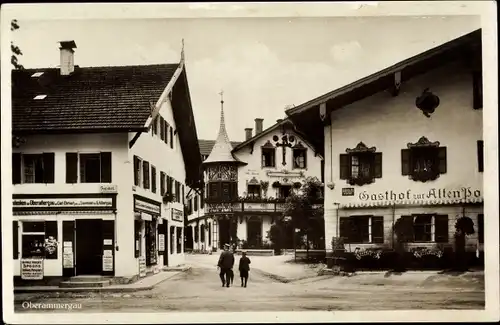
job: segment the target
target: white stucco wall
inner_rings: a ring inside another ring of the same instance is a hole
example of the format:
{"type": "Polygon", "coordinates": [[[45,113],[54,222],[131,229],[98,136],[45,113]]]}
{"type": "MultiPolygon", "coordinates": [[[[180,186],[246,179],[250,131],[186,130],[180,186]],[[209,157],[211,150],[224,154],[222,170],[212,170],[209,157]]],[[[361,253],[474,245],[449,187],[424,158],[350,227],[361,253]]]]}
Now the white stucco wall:
{"type": "Polygon", "coordinates": [[[307,148],[306,169],[293,169],[293,152],[291,148],[286,148],[286,165],[282,166],[282,147],[277,147],[275,153],[276,167],[261,167],[262,155],[261,147],[269,140],[274,146],[273,136],[276,135],[281,139],[282,133],[279,128],[259,138],[255,141],[253,154],[250,146],[246,146],[237,151],[234,155],[248,165],[242,166],[238,169],[238,196],[244,196],[247,191],[247,182],[255,177],[259,181],[268,181],[269,185],[267,193],[267,197],[277,197],[278,193],[276,189],[272,187],[273,182],[278,181],[283,182],[284,177],[268,176],[266,172],[291,172],[286,177],[292,183],[297,181],[300,182],[306,177],[314,176],[321,180],[321,157],[316,155],[313,150],[302,138],[292,131],[288,130],[286,134],[294,135],[296,139],[296,143],[301,142],[307,148]],[[304,177],[297,177],[292,174],[303,171],[304,177]]]}
{"type": "MultiPolygon", "coordinates": [[[[133,174],[133,157],[135,155],[142,159],[147,161],[156,168],[156,178],[157,190],[155,194],[149,189],[145,189],[140,186],[134,187],[133,193],[162,203],[162,218],[168,220],[168,233],[165,239],[170,241],[170,226],[184,227],[183,221],[176,221],[172,220],[172,208],[184,211],[183,203],[181,197],[181,202],[171,202],[167,204],[163,204],[160,192],[160,172],[162,171],[176,180],[181,183],[181,193],[177,193],[182,196],[182,185],[185,186],[185,194],[187,194],[188,189],[185,184],[186,172],[178,135],[173,134],[174,144],[174,148],[170,147],[170,132],[168,132],[168,143],[165,143],[160,137],[160,129],[158,126],[158,135],[153,135],[151,128],[148,133],[142,134],[129,152],[129,159],[131,163],[131,169],[129,170],[131,189],[134,183],[133,174]]],[[[176,131],[176,125],[174,120],[172,108],[170,100],[166,100],[162,105],[159,113],[168,124],[176,131]]],[[[170,242],[167,249],[169,265],[173,266],[183,264],[184,262],[184,253],[177,253],[175,248],[173,254],[170,253],[170,242]]],[[[163,256],[160,255],[158,259],[158,265],[163,266],[163,256]]],[[[134,133],[129,134],[129,140],[133,139],[134,133]]],[[[134,259],[138,269],[138,259],[134,259]]],[[[175,194],[175,182],[172,187],[175,194]]],[[[182,238],[182,247],[185,241],[182,238]]],[[[133,199],[131,209],[133,212],[133,199]]],[[[175,234],[174,239],[178,240],[175,234]]]]}
{"type": "MultiPolygon", "coordinates": [[[[387,92],[382,92],[357,102],[331,114],[332,125],[325,127],[325,184],[334,183],[335,189],[325,188],[326,247],[330,248],[331,238],[337,234],[337,212],[335,203],[345,204],[371,200],[371,195],[392,191],[396,193],[404,193],[405,197],[409,194],[410,199],[417,199],[433,189],[459,190],[465,187],[473,191],[483,191],[483,174],[478,172],[477,141],[482,139],[482,110],[474,110],[472,104],[472,75],[459,65],[451,64],[419,76],[402,84],[400,94],[394,98],[387,92]],[[425,183],[413,181],[401,175],[401,149],[407,148],[407,143],[415,143],[423,135],[431,141],[439,141],[442,146],[447,146],[447,173],[442,175],[436,180],[425,183]],[[361,140],[369,147],[375,146],[378,152],[382,152],[382,178],[376,179],[374,183],[362,186],[353,186],[339,179],[339,155],[345,152],[346,148],[354,148],[361,140]],[[440,98],[440,105],[429,119],[415,106],[415,99],[427,87],[440,98]],[[342,196],[341,192],[344,187],[352,187],[356,190],[354,196],[342,196]]],[[[442,213],[449,213],[449,219],[462,214],[462,209],[444,207],[442,213]]],[[[407,213],[423,209],[408,208],[396,211],[396,218],[407,213]]],[[[474,208],[469,208],[473,221],[479,212],[474,208]]],[[[360,214],[355,210],[343,210],[340,214],[360,214]]],[[[392,218],[392,211],[384,210],[379,214],[392,218]]],[[[450,229],[453,229],[454,221],[450,221],[450,229]]]]}
{"type": "MultiPolygon", "coordinates": [[[[133,231],[133,203],[131,197],[131,184],[133,184],[133,177],[131,163],[128,158],[128,147],[127,134],[94,134],[76,135],[45,135],[27,136],[26,143],[19,148],[13,148],[13,152],[20,152],[24,154],[50,152],[54,152],[55,168],[55,178],[53,184],[19,184],[13,185],[13,194],[49,194],[100,193],[100,184],[92,183],[86,183],[66,184],[66,152],[92,153],[101,152],[112,152],[112,185],[116,185],[118,190],[117,205],[116,231],[115,246],[119,247],[119,251],[115,251],[115,270],[117,276],[127,275],[131,268],[127,267],[132,261],[134,254],[134,243],[130,235],[133,231]]],[[[50,216],[42,214],[38,216],[14,216],[14,220],[36,221],[51,220],[58,220],[58,240],[60,244],[57,260],[44,260],[44,275],[49,276],[62,276],[62,220],[75,220],[75,218],[92,218],[115,219],[114,214],[92,215],[68,215],[62,214],[50,216]]],[[[20,275],[20,259],[15,261],[15,275],[20,275]]],[[[19,227],[20,234],[19,239],[19,249],[21,252],[21,227],[19,227]]]]}

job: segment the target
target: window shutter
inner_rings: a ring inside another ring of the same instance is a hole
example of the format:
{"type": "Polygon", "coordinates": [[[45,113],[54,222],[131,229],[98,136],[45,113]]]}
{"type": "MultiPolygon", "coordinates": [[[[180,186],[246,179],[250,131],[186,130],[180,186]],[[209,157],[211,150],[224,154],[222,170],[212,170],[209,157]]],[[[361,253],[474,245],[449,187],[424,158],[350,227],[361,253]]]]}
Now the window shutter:
{"type": "Polygon", "coordinates": [[[160,172],[160,194],[162,197],[165,193],[165,176],[166,176],[164,172],[160,172]]]}
{"type": "Polygon", "coordinates": [[[440,147],[438,148],[438,152],[439,170],[440,174],[445,174],[447,171],[447,156],[446,147],[440,147]]]}
{"type": "Polygon", "coordinates": [[[156,180],[157,180],[156,170],[155,166],[151,165],[151,189],[153,193],[156,193],[157,188],[157,184],[156,180]]]}
{"type": "Polygon", "coordinates": [[[78,166],[78,154],[76,153],[66,153],[66,183],[71,184],[77,183],[78,181],[78,176],[77,172],[78,166]]]}
{"type": "Polygon", "coordinates": [[[55,164],[54,166],[55,160],[55,154],[53,153],[44,153],[42,154],[43,166],[43,173],[44,183],[54,183],[55,169],[55,164]]]}
{"type": "Polygon", "coordinates": [[[323,160],[322,159],[320,164],[321,172],[321,182],[324,183],[325,183],[325,161],[323,160]]]}
{"type": "Polygon", "coordinates": [[[375,243],[384,243],[384,217],[382,216],[373,216],[372,219],[372,242],[375,243]]]}
{"type": "Polygon", "coordinates": [[[482,82],[482,70],[478,70],[473,72],[473,109],[482,109],[483,107],[483,94],[482,87],[483,89],[482,82]]]}
{"type": "Polygon", "coordinates": [[[168,143],[168,132],[169,126],[167,122],[165,120],[164,122],[164,130],[165,134],[164,141],[167,145],[168,143]]]}
{"type": "Polygon", "coordinates": [[[134,156],[134,184],[135,186],[139,186],[139,174],[138,172],[140,168],[140,161],[138,157],[136,156],[134,156]]]}
{"type": "Polygon", "coordinates": [[[484,243],[484,214],[478,214],[477,219],[477,223],[478,223],[477,227],[478,239],[479,243],[484,243]]]}
{"type": "Polygon", "coordinates": [[[153,121],[153,127],[152,125],[153,134],[156,135],[157,135],[158,131],[158,117],[156,117],[153,121]]]}
{"type": "Polygon", "coordinates": [[[159,119],[160,127],[160,137],[162,141],[165,141],[165,124],[163,119],[160,115],[159,119]]]}
{"type": "Polygon", "coordinates": [[[185,204],[185,187],[186,186],[182,185],[182,204],[185,204]]]}
{"type": "Polygon", "coordinates": [[[374,153],[374,178],[382,178],[382,153],[374,153]]]}
{"type": "MultiPolygon", "coordinates": [[[[49,237],[54,237],[54,240],[58,241],[58,236],[57,221],[45,221],[45,237],[46,241],[49,237]]],[[[57,245],[55,250],[52,254],[46,251],[45,252],[45,258],[48,259],[56,259],[58,258],[57,245]]]]}
{"type": "Polygon", "coordinates": [[[170,126],[169,130],[170,134],[170,146],[173,150],[174,146],[173,130],[173,127],[170,126]]]}
{"type": "Polygon", "coordinates": [[[413,242],[414,240],[414,227],[413,216],[401,216],[400,219],[401,219],[400,224],[401,228],[403,231],[403,236],[402,241],[405,242],[413,242]]]}
{"type": "Polygon", "coordinates": [[[149,189],[150,187],[150,183],[149,166],[149,162],[145,161],[143,161],[143,183],[144,189],[149,189]]]}
{"type": "Polygon", "coordinates": [[[440,243],[447,243],[448,241],[449,226],[448,223],[448,215],[436,215],[435,218],[435,242],[440,243]]]}
{"type": "Polygon", "coordinates": [[[101,161],[101,183],[111,183],[112,181],[112,163],[111,152],[101,152],[100,163],[101,161]]]}
{"type": "Polygon", "coordinates": [[[20,184],[22,179],[21,174],[22,170],[21,161],[21,154],[19,153],[12,153],[12,180],[13,184],[20,184]]]}
{"type": "Polygon", "coordinates": [[[351,234],[350,233],[351,229],[350,222],[350,218],[348,217],[343,217],[339,218],[339,236],[343,238],[344,239],[344,243],[349,243],[350,241],[351,234]]]}
{"type": "Polygon", "coordinates": [[[19,236],[18,221],[13,221],[13,256],[14,260],[17,260],[19,255],[19,245],[18,247],[19,241],[19,236]]]}
{"type": "Polygon", "coordinates": [[[483,172],[484,168],[484,144],[483,140],[478,140],[477,143],[477,148],[478,166],[478,170],[479,172],[483,172]]]}
{"type": "Polygon", "coordinates": [[[340,169],[340,179],[341,179],[345,180],[350,178],[351,174],[350,165],[350,158],[349,154],[340,154],[340,159],[339,163],[340,169]]]}
{"type": "Polygon", "coordinates": [[[401,152],[401,157],[402,175],[405,176],[410,175],[411,173],[411,153],[410,149],[402,149],[401,152]]]}

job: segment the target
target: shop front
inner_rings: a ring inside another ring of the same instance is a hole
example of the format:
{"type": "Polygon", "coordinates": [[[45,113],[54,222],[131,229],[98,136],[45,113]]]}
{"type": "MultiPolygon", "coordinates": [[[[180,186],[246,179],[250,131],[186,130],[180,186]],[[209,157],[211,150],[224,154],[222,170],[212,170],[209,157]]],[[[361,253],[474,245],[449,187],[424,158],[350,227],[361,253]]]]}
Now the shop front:
{"type": "Polygon", "coordinates": [[[15,275],[23,280],[42,280],[48,277],[70,277],[80,275],[105,275],[112,276],[116,273],[114,268],[115,248],[116,193],[103,194],[13,194],[13,221],[14,259],[19,261],[15,266],[15,275]]]}
{"type": "Polygon", "coordinates": [[[165,234],[164,230],[166,222],[161,216],[161,203],[139,195],[134,195],[134,210],[135,222],[134,226],[135,232],[135,258],[138,259],[138,273],[140,277],[144,277],[149,273],[159,273],[160,267],[164,263],[165,245],[165,234]]]}
{"type": "Polygon", "coordinates": [[[459,222],[463,218],[468,219],[473,226],[475,232],[467,234],[465,246],[467,251],[483,251],[483,234],[483,196],[481,190],[469,187],[458,187],[456,188],[429,188],[422,190],[407,189],[402,191],[394,190],[387,190],[378,192],[362,190],[357,192],[352,188],[342,188],[343,202],[338,205],[337,216],[334,223],[327,223],[331,234],[338,231],[339,236],[343,238],[348,250],[362,249],[377,246],[393,247],[398,241],[396,228],[404,229],[407,240],[406,246],[410,249],[440,247],[455,249],[455,235],[459,222]]]}

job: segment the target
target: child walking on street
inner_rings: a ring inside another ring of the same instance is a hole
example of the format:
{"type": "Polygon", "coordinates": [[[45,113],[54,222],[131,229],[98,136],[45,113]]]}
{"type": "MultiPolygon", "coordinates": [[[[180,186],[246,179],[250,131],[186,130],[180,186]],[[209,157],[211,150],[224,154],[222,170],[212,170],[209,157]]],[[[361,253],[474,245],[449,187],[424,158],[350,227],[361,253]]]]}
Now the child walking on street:
{"type": "Polygon", "coordinates": [[[249,275],[249,271],[250,269],[249,264],[251,263],[250,259],[246,256],[246,252],[242,252],[242,257],[240,258],[239,265],[239,269],[241,280],[241,286],[246,288],[249,275]]]}

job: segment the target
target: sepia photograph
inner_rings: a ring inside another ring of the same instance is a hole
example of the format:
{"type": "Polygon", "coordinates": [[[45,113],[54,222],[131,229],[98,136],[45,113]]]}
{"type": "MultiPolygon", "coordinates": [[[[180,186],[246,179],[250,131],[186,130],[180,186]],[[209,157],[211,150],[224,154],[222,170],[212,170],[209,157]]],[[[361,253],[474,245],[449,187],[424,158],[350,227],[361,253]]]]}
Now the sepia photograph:
{"type": "Polygon", "coordinates": [[[498,127],[496,21],[494,2],[380,2],[270,3],[100,4],[2,5],[2,258],[4,322],[9,324],[78,323],[170,323],[243,322],[288,322],[384,320],[421,321],[496,320],[499,316],[498,127]]]}

